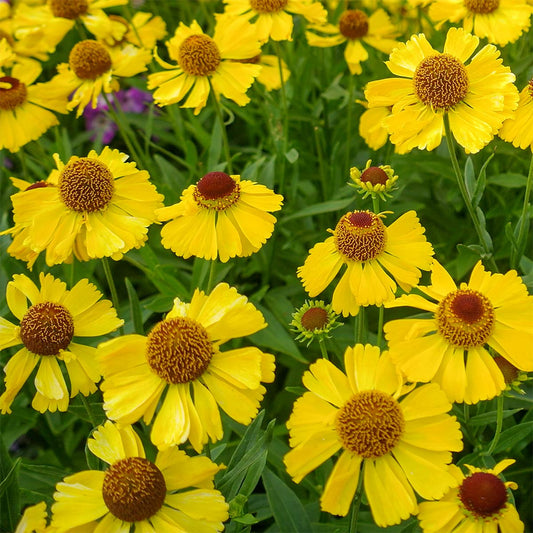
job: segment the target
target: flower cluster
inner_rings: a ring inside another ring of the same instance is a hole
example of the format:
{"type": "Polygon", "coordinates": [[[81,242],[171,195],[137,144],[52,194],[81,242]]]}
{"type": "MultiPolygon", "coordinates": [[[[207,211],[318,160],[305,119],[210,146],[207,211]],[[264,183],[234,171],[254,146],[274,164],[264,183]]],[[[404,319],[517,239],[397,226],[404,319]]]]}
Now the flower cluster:
{"type": "Polygon", "coordinates": [[[519,394],[526,395],[533,366],[533,304],[529,231],[533,177],[533,81],[527,61],[533,0],[207,0],[145,3],[141,0],[0,0],[0,203],[0,280],[6,303],[0,301],[0,410],[1,530],[28,533],[220,533],[230,519],[235,529],[284,530],[282,506],[294,505],[294,528],[313,528],[308,510],[321,508],[320,527],[354,531],[361,503],[379,528],[415,520],[424,533],[525,533],[512,493],[523,474],[515,465],[531,441],[519,394]],[[25,459],[47,460],[47,495],[31,476],[43,474],[25,459]],[[513,170],[521,150],[532,156],[527,178],[513,170]],[[510,199],[492,188],[502,186],[510,199]]]}

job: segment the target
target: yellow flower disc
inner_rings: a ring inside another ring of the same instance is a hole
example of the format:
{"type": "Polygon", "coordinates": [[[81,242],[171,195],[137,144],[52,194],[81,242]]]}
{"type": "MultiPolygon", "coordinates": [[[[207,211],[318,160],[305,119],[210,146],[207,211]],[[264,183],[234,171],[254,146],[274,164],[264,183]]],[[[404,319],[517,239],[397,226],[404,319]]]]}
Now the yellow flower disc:
{"type": "Polygon", "coordinates": [[[193,193],[193,197],[197,204],[203,207],[219,211],[224,210],[234,204],[240,198],[240,187],[236,181],[227,174],[222,172],[210,172],[202,177],[197,183],[193,193]]]}
{"type": "Polygon", "coordinates": [[[26,101],[27,93],[26,85],[17,79],[9,76],[0,77],[0,85],[10,84],[10,88],[0,87],[0,110],[10,111],[21,105],[26,101]]]}
{"type": "Polygon", "coordinates": [[[486,14],[491,13],[496,10],[499,6],[501,0],[464,0],[464,5],[470,12],[478,14],[486,14]]]}
{"type": "Polygon", "coordinates": [[[342,13],[339,22],[339,29],[342,35],[349,39],[354,40],[365,36],[368,32],[368,18],[366,14],[360,10],[347,10],[342,13]]]}
{"type": "Polygon", "coordinates": [[[68,347],[74,335],[74,323],[71,315],[67,308],[60,304],[51,302],[42,302],[31,306],[24,315],[20,324],[20,334],[22,342],[29,351],[37,355],[46,356],[58,355],[60,351],[68,347]]]}
{"type": "Polygon", "coordinates": [[[94,212],[99,211],[105,208],[111,200],[114,190],[113,175],[107,166],[103,163],[97,160],[84,157],[69,163],[63,168],[58,181],[60,195],[63,202],[67,207],[75,211],[82,212],[94,212]]]}
{"type": "Polygon", "coordinates": [[[358,393],[343,406],[339,410],[336,417],[336,430],[344,448],[363,458],[374,459],[382,456],[388,453],[394,448],[403,432],[405,424],[403,415],[398,402],[389,395],[379,390],[366,390],[358,393]]]}
{"type": "Polygon", "coordinates": [[[253,10],[260,13],[274,13],[283,10],[287,6],[288,0],[250,0],[250,5],[253,10]]]}
{"type": "Polygon", "coordinates": [[[477,291],[469,289],[463,289],[449,293],[440,303],[435,314],[439,332],[449,343],[461,348],[468,348],[483,345],[491,334],[495,320],[493,306],[487,298],[477,291]]]}
{"type": "Polygon", "coordinates": [[[188,74],[194,76],[206,76],[217,70],[221,60],[220,52],[216,44],[209,36],[201,34],[192,35],[185,39],[181,44],[178,51],[178,65],[188,74]]]}
{"type": "Polygon", "coordinates": [[[505,485],[498,477],[491,473],[485,472],[475,472],[464,480],[459,489],[459,497],[464,507],[469,511],[477,518],[488,518],[498,513],[505,505],[507,501],[507,493],[505,485]]]}
{"type": "Polygon", "coordinates": [[[103,499],[110,512],[117,518],[126,522],[138,522],[149,519],[162,507],[166,494],[166,485],[163,475],[157,466],[147,459],[138,457],[129,457],[120,460],[111,465],[105,473],[102,490],[103,499]]]}
{"type": "Polygon", "coordinates": [[[84,79],[93,80],[111,69],[112,63],[110,54],[102,44],[93,40],[85,40],[76,44],[72,49],[69,55],[69,66],[79,79],[84,79]]]}
{"type": "Polygon", "coordinates": [[[385,228],[380,217],[368,211],[357,211],[352,213],[348,213],[341,218],[336,227],[334,233],[334,239],[335,245],[338,251],[349,259],[356,261],[366,261],[374,259],[381,254],[385,247],[386,243],[386,235],[385,228]]]}
{"type": "Polygon", "coordinates": [[[159,322],[148,335],[147,344],[147,361],[152,370],[162,379],[171,384],[187,383],[196,379],[207,369],[213,353],[213,348],[205,329],[201,324],[188,317],[176,317],[159,322]]]}
{"type": "Polygon", "coordinates": [[[426,105],[430,106],[434,109],[439,109],[448,110],[463,100],[467,94],[469,85],[467,72],[463,64],[456,58],[449,54],[444,53],[426,57],[420,62],[415,71],[413,79],[415,93],[420,100],[426,105]]]}
{"type": "Polygon", "coordinates": [[[52,12],[55,17],[59,17],[73,20],[84,14],[88,12],[88,4],[87,0],[51,0],[50,5],[52,12]]]}

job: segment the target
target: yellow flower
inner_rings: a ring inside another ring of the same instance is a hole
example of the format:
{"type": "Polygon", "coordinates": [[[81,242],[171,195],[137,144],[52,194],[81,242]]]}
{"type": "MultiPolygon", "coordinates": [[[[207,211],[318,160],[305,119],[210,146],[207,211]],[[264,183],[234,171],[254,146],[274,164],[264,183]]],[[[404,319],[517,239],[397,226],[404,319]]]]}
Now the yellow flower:
{"type": "Polygon", "coordinates": [[[180,23],[173,36],[166,44],[170,58],[178,64],[171,64],[155,56],[156,60],[166,70],[148,75],[148,89],[155,89],[153,96],[157,105],[164,106],[179,102],[188,97],[181,107],[194,108],[194,114],[198,114],[205,105],[211,88],[217,96],[221,94],[241,106],[246,105],[250,100],[246,92],[262,69],[257,65],[238,62],[260,55],[260,44],[253,26],[240,19],[229,19],[225,18],[217,18],[213,39],[206,35],[195,20],[190,26],[180,23]]]}
{"type": "Polygon", "coordinates": [[[159,221],[168,221],[161,230],[162,244],[179,256],[186,258],[194,256],[212,260],[219,257],[222,262],[227,262],[232,256],[246,257],[259,250],[272,233],[276,219],[270,212],[280,210],[283,198],[264,186],[248,180],[240,180],[240,176],[236,175],[231,176],[222,172],[210,172],[200,179],[196,185],[189,186],[183,193],[179,203],[155,211],[159,221]]]}
{"type": "MultiPolygon", "coordinates": [[[[106,15],[102,9],[128,4],[128,0],[49,0],[41,5],[28,5],[18,2],[15,13],[15,22],[25,30],[21,34],[33,33],[35,37],[47,32],[55,40],[53,44],[54,48],[75,25],[77,21],[93,34],[98,35],[101,28],[95,21],[101,21],[106,15]]],[[[117,25],[114,31],[125,33],[123,25],[117,25]]]]}
{"type": "Polygon", "coordinates": [[[98,17],[94,17],[92,23],[95,27],[93,33],[97,36],[98,40],[103,41],[109,46],[123,46],[129,44],[139,47],[151,50],[156,46],[157,42],[165,37],[167,33],[165,21],[159,16],[155,16],[151,13],[136,11],[130,22],[124,18],[117,15],[106,15],[103,11],[98,17]],[[120,32],[115,29],[118,24],[120,32]]]}
{"type": "Polygon", "coordinates": [[[18,524],[14,533],[47,533],[47,515],[46,504],[44,501],[34,505],[30,506],[25,509],[22,517],[18,524]]]}
{"type": "Polygon", "coordinates": [[[381,107],[374,107],[370,109],[366,109],[361,115],[359,123],[359,134],[368,146],[370,148],[375,151],[385,145],[388,139],[388,132],[384,125],[384,119],[390,115],[391,109],[390,107],[385,106],[381,107]]]}
{"type": "Polygon", "coordinates": [[[459,144],[469,153],[477,152],[491,141],[500,128],[504,120],[510,117],[518,102],[518,91],[513,84],[515,77],[508,67],[501,65],[500,52],[492,45],[486,45],[466,64],[478,45],[479,38],[469,34],[460,28],[451,28],[447,34],[443,54],[434,50],[423,34],[415,35],[405,44],[401,44],[391,53],[387,66],[392,73],[401,77],[372,81],[366,86],[365,95],[370,108],[392,106],[391,115],[383,121],[390,135],[390,139],[401,154],[416,148],[431,150],[440,145],[444,131],[444,114],[448,116],[452,133],[459,144]]]}
{"type": "Polygon", "coordinates": [[[109,418],[123,424],[133,423],[141,418],[149,425],[154,418],[151,433],[152,442],[160,449],[188,441],[199,453],[210,438],[213,443],[223,436],[219,407],[230,417],[242,424],[248,425],[256,414],[266,389],[260,382],[272,382],[274,378],[274,356],[248,346],[221,351],[219,347],[227,341],[252,334],[266,326],[262,314],[243,296],[223,282],[216,286],[208,296],[197,288],[189,305],[175,298],[174,306],[164,319],[156,324],[148,335],[128,335],[108,341],[99,346],[99,358],[104,378],[101,388],[104,398],[104,408],[109,418]]]}
{"type": "Polygon", "coordinates": [[[151,51],[130,45],[120,48],[108,48],[98,41],[87,39],[75,44],[69,53],[69,62],[59,64],[57,68],[58,74],[49,82],[54,89],[53,94],[64,95],[70,95],[68,110],[77,109],[76,117],[80,116],[87,105],[91,104],[92,108],[96,108],[98,96],[102,93],[116,92],[119,88],[117,77],[131,77],[147,69],[146,65],[151,61],[151,51]]]}
{"type": "Polygon", "coordinates": [[[350,177],[354,183],[349,185],[359,190],[357,191],[363,195],[363,200],[370,195],[378,195],[384,201],[391,197],[391,192],[396,189],[395,184],[398,178],[393,169],[389,165],[371,166],[372,161],[368,160],[365,167],[362,171],[355,167],[350,168],[350,177]]]}
{"type": "Polygon", "coordinates": [[[292,14],[302,15],[308,21],[315,24],[322,24],[326,22],[327,12],[319,1],[313,0],[223,0],[226,5],[224,13],[230,16],[235,16],[253,23],[259,39],[264,42],[270,39],[277,41],[286,40],[292,40],[293,23],[292,14]]]}
{"type": "Polygon", "coordinates": [[[176,447],[159,452],[153,462],[147,459],[141,440],[129,425],[119,427],[108,421],[94,432],[87,442],[88,449],[96,456],[109,465],[105,471],[87,470],[70,475],[57,484],[52,507],[52,528],[55,533],[67,533],[72,531],[117,533],[128,532],[133,527],[136,532],[156,531],[160,533],[201,531],[205,533],[216,533],[223,530],[223,522],[228,519],[228,505],[219,491],[213,488],[213,477],[221,468],[204,456],[190,457],[176,447]]]}
{"type": "Polygon", "coordinates": [[[52,94],[51,87],[51,82],[39,83],[33,83],[41,73],[41,66],[24,62],[14,64],[9,73],[5,70],[5,66],[10,66],[17,59],[6,40],[0,38],[0,149],[5,148],[12,152],[18,151],[20,147],[33,140],[37,139],[51,127],[60,123],[53,112],[67,113],[67,97],[52,94]]]}
{"type": "Polygon", "coordinates": [[[530,127],[533,122],[533,79],[521,90],[518,106],[511,118],[507,119],[503,124],[499,134],[502,139],[513,144],[513,146],[523,149],[530,148],[533,152],[533,129],[530,127]]]}
{"type": "Polygon", "coordinates": [[[291,450],[284,458],[287,471],[297,483],[340,450],[340,454],[326,482],[321,499],[321,510],[344,517],[348,513],[361,474],[367,499],[376,524],[382,527],[395,524],[417,512],[416,492],[424,499],[439,499],[449,487],[457,483],[446,469],[453,458],[451,452],[462,450],[460,426],[454,417],[447,414],[451,407],[445,395],[436,384],[424,385],[418,388],[405,387],[400,374],[392,363],[387,352],[380,353],[379,347],[357,344],[354,348],[348,347],[344,356],[345,374],[329,361],[321,359],[312,364],[302,378],[307,390],[296,402],[288,422],[291,450]]]}
{"type": "Polygon", "coordinates": [[[531,317],[533,313],[533,296],[528,295],[527,289],[514,270],[501,274],[492,274],[484,270],[481,262],[477,263],[472,272],[468,283],[462,283],[458,288],[452,278],[438,262],[434,261],[432,269],[431,286],[417,288],[436,303],[416,294],[405,295],[390,303],[386,307],[409,306],[432,313],[432,318],[414,318],[394,320],[386,324],[384,329],[392,358],[409,380],[420,382],[434,381],[438,383],[453,402],[475,403],[496,397],[506,386],[503,374],[487,347],[499,354],[520,370],[533,371],[533,333],[531,329],[531,317]]]}
{"type": "Polygon", "coordinates": [[[95,358],[96,348],[72,341],[76,337],[94,337],[107,334],[121,326],[124,322],[118,318],[109,300],[100,300],[102,294],[84,278],[68,291],[65,283],[49,274],[40,273],[40,289],[26,275],[14,275],[6,290],[6,299],[10,310],[20,322],[18,326],[0,317],[0,350],[24,344],[9,360],[4,369],[6,390],[0,397],[0,412],[10,414],[12,402],[35,368],[38,367],[34,382],[37,391],[31,406],[42,413],[46,411],[66,411],[69,403],[69,392],[58,361],[64,362],[70,381],[70,398],[80,393],[86,396],[96,391],[101,374],[95,358]]]}
{"type": "Polygon", "coordinates": [[[369,56],[364,44],[388,54],[399,44],[395,39],[397,33],[387,13],[382,9],[378,9],[370,16],[358,9],[350,9],[342,12],[337,25],[329,24],[321,25],[310,25],[306,33],[307,42],[312,46],[325,47],[335,46],[347,42],[344,55],[351,74],[362,74],[361,62],[366,61],[369,56]]]}
{"type": "Polygon", "coordinates": [[[421,275],[420,269],[429,270],[432,261],[433,251],[431,244],[427,242],[424,234],[425,230],[420,224],[415,212],[410,211],[402,215],[387,228],[383,223],[384,214],[375,214],[369,211],[355,211],[347,213],[341,217],[334,231],[327,230],[334,234],[312,248],[303,266],[299,267],[297,273],[309,295],[313,297],[322,292],[333,280],[343,265],[347,267],[333,293],[332,306],[334,311],[345,316],[358,314],[359,306],[381,305],[386,301],[393,299],[398,285],[407,292],[418,283],[421,275]]]}
{"type": "Polygon", "coordinates": [[[491,43],[504,46],[515,41],[530,28],[530,17],[533,10],[528,4],[526,0],[432,0],[428,13],[430,18],[436,22],[437,30],[446,22],[457,23],[461,21],[466,32],[472,33],[481,38],[486,38],[491,43]]]}
{"type": "Polygon", "coordinates": [[[520,519],[515,507],[511,501],[509,489],[517,489],[516,483],[501,480],[499,474],[516,461],[512,459],[507,459],[501,461],[491,469],[478,468],[468,465],[469,474],[465,476],[459,468],[454,465],[450,465],[450,471],[456,478],[459,484],[444,495],[439,502],[424,502],[420,504],[418,517],[423,533],[464,533],[468,532],[485,533],[493,533],[497,531],[508,533],[524,533],[524,524],[520,519]]]}
{"type": "Polygon", "coordinates": [[[13,245],[8,250],[15,257],[26,260],[33,254],[46,250],[46,261],[48,265],[70,262],[73,254],[79,260],[85,261],[95,258],[109,257],[120,259],[129,249],[142,247],[147,237],[148,226],[155,221],[155,210],[162,206],[163,198],[149,181],[148,172],[137,170],[135,162],[126,162],[128,155],[105,147],[99,155],[92,149],[86,157],[72,156],[66,165],[60,160],[58,154],[53,155],[59,169],[53,171],[43,186],[31,187],[12,196],[14,227],[4,232],[15,234],[13,245]]]}
{"type": "Polygon", "coordinates": [[[281,76],[283,76],[283,82],[286,82],[289,78],[291,73],[284,60],[275,55],[265,54],[261,54],[250,60],[247,61],[260,65],[261,69],[257,79],[259,83],[263,84],[268,91],[276,90],[281,88],[282,84],[281,76]],[[281,62],[281,75],[280,72],[280,60],[281,62]]]}

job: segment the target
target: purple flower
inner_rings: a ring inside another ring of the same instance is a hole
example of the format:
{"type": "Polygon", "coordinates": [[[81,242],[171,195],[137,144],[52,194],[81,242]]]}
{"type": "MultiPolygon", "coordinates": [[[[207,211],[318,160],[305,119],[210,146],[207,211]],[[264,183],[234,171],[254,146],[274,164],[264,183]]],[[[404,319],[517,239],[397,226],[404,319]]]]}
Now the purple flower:
{"type": "MultiPolygon", "coordinates": [[[[97,106],[93,109],[90,104],[86,106],[83,113],[85,120],[86,129],[93,132],[91,138],[92,142],[101,137],[102,144],[109,144],[116,134],[118,127],[114,121],[107,113],[109,106],[102,97],[98,97],[97,106]]],[[[120,90],[109,95],[108,99],[115,108],[115,100],[120,105],[121,109],[125,112],[140,114],[144,113],[152,99],[151,93],[133,87],[126,90],[120,90]]]]}

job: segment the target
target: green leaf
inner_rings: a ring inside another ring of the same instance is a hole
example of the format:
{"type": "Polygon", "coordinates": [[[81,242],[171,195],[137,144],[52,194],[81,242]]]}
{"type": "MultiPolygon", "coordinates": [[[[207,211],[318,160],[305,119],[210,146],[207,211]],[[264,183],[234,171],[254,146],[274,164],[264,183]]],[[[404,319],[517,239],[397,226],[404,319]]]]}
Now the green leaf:
{"type": "Polygon", "coordinates": [[[220,158],[222,150],[222,143],[223,133],[222,128],[218,119],[214,122],[211,136],[211,140],[208,151],[207,166],[208,172],[214,171],[216,165],[220,162],[220,158]]]}
{"type": "Polygon", "coordinates": [[[320,214],[339,211],[345,209],[349,204],[353,202],[353,197],[330,201],[314,204],[292,214],[284,217],[280,220],[280,224],[290,220],[320,214]]]}
{"type": "Polygon", "coordinates": [[[495,154],[493,152],[487,159],[484,163],[479,173],[473,194],[472,200],[472,204],[475,208],[478,205],[483,195],[486,185],[487,181],[486,174],[486,169],[489,163],[495,154]]]}
{"type": "Polygon", "coordinates": [[[260,414],[246,430],[240,442],[230,460],[227,468],[220,480],[218,487],[224,494],[227,499],[233,499],[239,494],[247,498],[253,492],[260,478],[266,464],[268,449],[275,423],[273,419],[264,431],[260,428],[264,417],[264,410],[260,414]]]}
{"type": "Polygon", "coordinates": [[[472,197],[473,199],[474,192],[476,185],[475,172],[472,159],[470,156],[468,156],[465,164],[464,175],[464,180],[466,188],[470,202],[472,202],[472,197]]]}
{"type": "Polygon", "coordinates": [[[313,529],[312,524],[299,498],[280,478],[267,468],[264,472],[262,477],[268,499],[277,527],[281,533],[312,533],[313,529]]]}
{"type": "MultiPolygon", "coordinates": [[[[497,419],[497,411],[492,411],[474,416],[468,422],[469,426],[477,426],[486,425],[491,423],[495,423],[497,419]]],[[[522,411],[523,409],[519,408],[517,409],[503,410],[503,419],[513,415],[518,412],[522,411]]]]}
{"type": "MultiPolygon", "coordinates": [[[[494,455],[504,452],[510,452],[516,445],[522,441],[522,444],[525,445],[533,440],[533,420],[507,429],[501,433],[500,438],[494,450],[494,455]]],[[[520,446],[521,449],[524,446],[520,446]]]]}
{"type": "Polygon", "coordinates": [[[4,480],[0,483],[0,531],[14,531],[20,512],[20,504],[18,474],[20,463],[19,459],[13,462],[6,448],[2,438],[0,438],[0,479],[4,480]]]}
{"type": "Polygon", "coordinates": [[[295,163],[298,159],[299,157],[299,153],[295,148],[291,148],[286,154],[285,152],[285,156],[287,159],[291,164],[295,163]]]}
{"type": "Polygon", "coordinates": [[[144,334],[144,329],[143,325],[142,312],[139,299],[135,289],[129,278],[125,278],[125,283],[128,295],[130,311],[132,321],[134,330],[135,333],[140,335],[144,334]]]}
{"type": "Polygon", "coordinates": [[[520,174],[514,173],[504,173],[489,177],[487,181],[489,185],[495,185],[508,188],[521,188],[526,186],[527,181],[526,177],[520,174]]]}
{"type": "Polygon", "coordinates": [[[289,334],[287,330],[277,319],[273,313],[261,305],[253,303],[262,313],[268,325],[267,327],[249,336],[252,341],[260,346],[268,348],[272,350],[284,353],[290,356],[300,362],[308,364],[308,362],[301,354],[299,349],[293,339],[289,334]]]}

